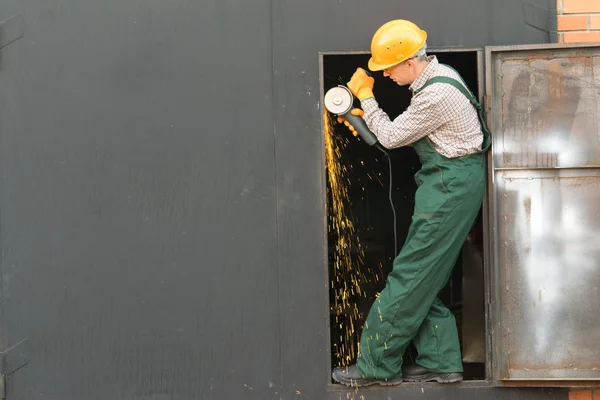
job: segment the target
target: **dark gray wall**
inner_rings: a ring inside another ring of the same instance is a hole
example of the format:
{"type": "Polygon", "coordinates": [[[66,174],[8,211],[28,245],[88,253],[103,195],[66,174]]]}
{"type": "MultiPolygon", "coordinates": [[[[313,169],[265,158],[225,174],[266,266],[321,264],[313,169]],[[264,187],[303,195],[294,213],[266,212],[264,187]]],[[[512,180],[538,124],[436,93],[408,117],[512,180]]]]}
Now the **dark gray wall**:
{"type": "Polygon", "coordinates": [[[1,87],[2,113],[0,118],[2,183],[1,201],[5,325],[10,345],[28,336],[31,343],[31,364],[14,375],[10,387],[14,399],[166,399],[176,395],[184,399],[235,397],[262,399],[269,382],[280,385],[279,320],[272,94],[270,6],[269,1],[172,2],[127,0],[24,1],[25,37],[2,51],[1,87]]]}
{"type": "Polygon", "coordinates": [[[374,30],[389,18],[408,17],[428,30],[432,46],[453,45],[473,46],[548,42],[552,36],[526,24],[549,20],[542,8],[554,8],[551,0],[538,1],[525,22],[523,2],[515,0],[322,1],[229,0],[1,0],[0,20],[22,13],[25,37],[0,50],[0,207],[2,251],[3,348],[28,338],[30,363],[9,378],[9,399],[293,399],[322,399],[329,379],[326,322],[327,287],[324,254],[324,192],[317,52],[336,50],[366,50],[374,30]]]}

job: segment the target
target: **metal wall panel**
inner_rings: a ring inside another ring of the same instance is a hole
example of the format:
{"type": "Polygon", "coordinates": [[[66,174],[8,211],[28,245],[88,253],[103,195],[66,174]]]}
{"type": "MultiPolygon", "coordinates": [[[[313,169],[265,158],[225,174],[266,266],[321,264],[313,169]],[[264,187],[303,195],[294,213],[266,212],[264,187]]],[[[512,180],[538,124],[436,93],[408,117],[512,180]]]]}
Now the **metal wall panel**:
{"type": "Polygon", "coordinates": [[[501,103],[495,111],[499,120],[497,126],[502,129],[501,134],[495,136],[495,166],[499,168],[539,168],[600,167],[600,147],[593,145],[600,139],[598,116],[600,109],[597,97],[600,86],[600,58],[597,51],[580,48],[576,48],[567,52],[559,49],[500,54],[494,59],[495,93],[501,103]]]}
{"type": "Polygon", "coordinates": [[[600,351],[597,345],[600,335],[600,316],[597,309],[600,304],[600,215],[598,208],[600,201],[600,170],[577,170],[573,169],[542,172],[522,171],[499,171],[496,182],[498,201],[498,266],[500,273],[499,289],[502,306],[502,328],[493,339],[500,340],[508,373],[501,378],[518,379],[600,379],[600,351]]]}
{"type": "Polygon", "coordinates": [[[0,80],[1,186],[0,190],[4,320],[9,346],[29,337],[31,363],[9,378],[10,400],[258,399],[275,398],[280,378],[277,252],[272,97],[270,1],[259,1],[22,0],[26,37],[1,50],[0,80]]]}
{"type": "MultiPolygon", "coordinates": [[[[10,377],[11,399],[207,399],[326,398],[330,372],[327,367],[327,288],[324,251],[325,219],[317,52],[332,50],[367,50],[371,35],[380,24],[392,18],[411,18],[428,30],[432,46],[537,43],[552,40],[538,13],[553,9],[551,0],[528,0],[537,7],[525,9],[522,0],[457,0],[365,1],[185,0],[166,1],[117,0],[1,0],[0,20],[23,11],[25,37],[0,51],[0,131],[2,278],[5,347],[30,338],[30,364],[10,377]]],[[[452,397],[481,397],[479,392],[458,391],[452,397]]],[[[386,391],[375,391],[368,398],[388,398],[386,391]]],[[[515,391],[493,395],[515,397],[515,391]]]]}
{"type": "Polygon", "coordinates": [[[597,310],[600,303],[600,216],[597,209],[600,202],[600,126],[598,122],[600,82],[597,76],[600,57],[600,48],[588,46],[569,48],[554,46],[488,49],[489,75],[488,95],[492,96],[493,131],[495,135],[493,148],[495,203],[495,252],[493,289],[495,304],[493,340],[498,379],[507,380],[600,380],[600,353],[596,344],[600,336],[600,321],[597,310]]]}

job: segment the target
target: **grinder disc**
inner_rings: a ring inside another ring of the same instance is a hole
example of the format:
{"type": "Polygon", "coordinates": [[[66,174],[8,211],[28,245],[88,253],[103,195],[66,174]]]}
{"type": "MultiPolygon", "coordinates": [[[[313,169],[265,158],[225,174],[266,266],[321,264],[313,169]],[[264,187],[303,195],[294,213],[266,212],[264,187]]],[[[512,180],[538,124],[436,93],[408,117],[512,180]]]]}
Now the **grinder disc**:
{"type": "Polygon", "coordinates": [[[353,102],[353,98],[352,94],[349,89],[344,86],[338,86],[329,90],[325,95],[324,100],[324,104],[328,111],[334,114],[338,115],[342,115],[349,111],[352,107],[353,102]]]}

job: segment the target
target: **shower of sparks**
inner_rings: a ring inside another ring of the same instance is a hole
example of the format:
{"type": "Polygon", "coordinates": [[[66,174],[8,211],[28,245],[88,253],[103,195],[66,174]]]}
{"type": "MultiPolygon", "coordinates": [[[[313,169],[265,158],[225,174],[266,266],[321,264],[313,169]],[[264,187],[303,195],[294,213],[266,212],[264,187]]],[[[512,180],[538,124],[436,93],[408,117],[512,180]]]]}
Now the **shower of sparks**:
{"type": "Polygon", "coordinates": [[[325,109],[324,116],[324,132],[326,151],[326,166],[327,170],[329,206],[328,230],[333,241],[330,245],[333,249],[333,270],[330,276],[330,282],[334,295],[331,306],[335,316],[335,325],[342,333],[333,344],[333,350],[339,365],[346,366],[354,362],[358,353],[360,331],[364,317],[356,306],[357,296],[367,297],[363,286],[371,279],[378,282],[382,265],[378,265],[377,272],[365,267],[364,262],[365,254],[357,234],[354,222],[350,215],[350,204],[349,189],[351,184],[348,173],[352,166],[348,167],[342,164],[342,152],[348,144],[348,137],[334,134],[334,122],[329,113],[325,109]]]}

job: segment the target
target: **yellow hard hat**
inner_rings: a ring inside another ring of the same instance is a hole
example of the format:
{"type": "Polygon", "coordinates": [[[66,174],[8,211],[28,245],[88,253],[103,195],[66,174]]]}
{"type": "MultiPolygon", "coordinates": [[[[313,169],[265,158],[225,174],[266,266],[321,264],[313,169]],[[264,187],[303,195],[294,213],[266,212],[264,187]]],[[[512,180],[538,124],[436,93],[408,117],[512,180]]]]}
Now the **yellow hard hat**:
{"type": "Polygon", "coordinates": [[[388,22],[380,27],[376,32],[373,37],[371,45],[371,58],[368,63],[368,66],[371,71],[379,71],[390,67],[400,63],[410,58],[416,54],[426,42],[427,36],[426,32],[410,21],[398,19],[388,22]]]}

